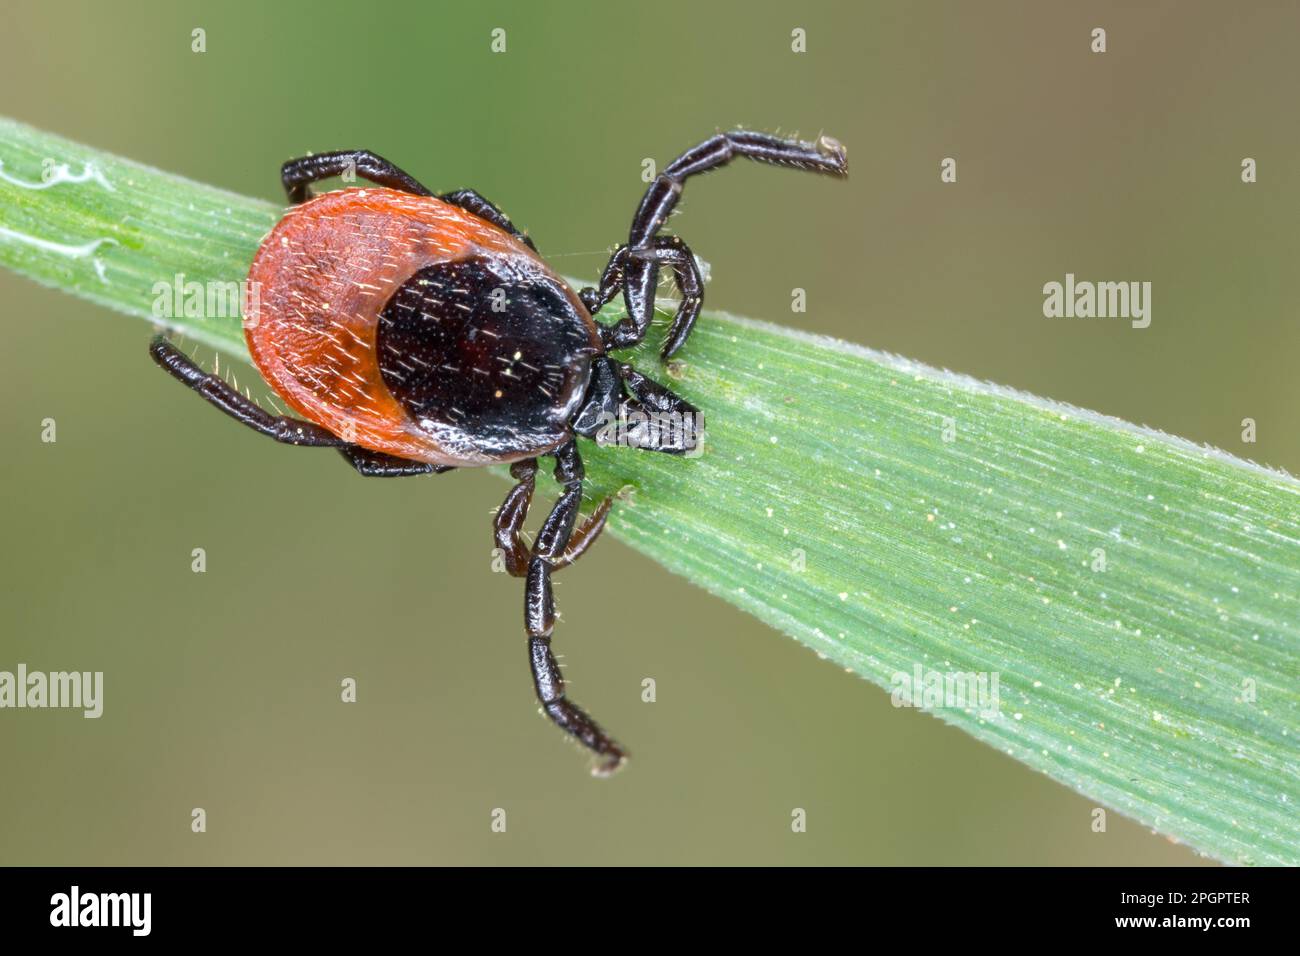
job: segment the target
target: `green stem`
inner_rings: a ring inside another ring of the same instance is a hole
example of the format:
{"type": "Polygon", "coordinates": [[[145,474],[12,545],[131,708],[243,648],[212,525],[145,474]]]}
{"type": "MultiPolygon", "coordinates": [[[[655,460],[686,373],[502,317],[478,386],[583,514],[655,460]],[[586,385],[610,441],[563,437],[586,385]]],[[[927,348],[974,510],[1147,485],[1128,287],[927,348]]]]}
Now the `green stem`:
{"type": "MultiPolygon", "coordinates": [[[[1300,796],[1295,738],[1300,700],[1300,483],[1287,475],[1160,433],[848,344],[711,312],[702,318],[671,384],[708,415],[706,454],[691,460],[584,444],[593,495],[635,489],[615,510],[610,530],[634,548],[882,687],[893,688],[900,673],[977,672],[998,677],[999,708],[935,707],[935,715],[1076,789],[1224,861],[1300,863],[1295,814],[1300,796]]],[[[281,208],[156,171],[8,121],[0,123],[0,262],[29,277],[133,316],[151,318],[158,282],[238,282],[281,208]],[[38,188],[46,161],[68,165],[48,188],[38,188]]],[[[190,338],[246,359],[238,317],[166,318],[190,338]]],[[[650,341],[631,356],[651,376],[664,377],[650,341]]]]}

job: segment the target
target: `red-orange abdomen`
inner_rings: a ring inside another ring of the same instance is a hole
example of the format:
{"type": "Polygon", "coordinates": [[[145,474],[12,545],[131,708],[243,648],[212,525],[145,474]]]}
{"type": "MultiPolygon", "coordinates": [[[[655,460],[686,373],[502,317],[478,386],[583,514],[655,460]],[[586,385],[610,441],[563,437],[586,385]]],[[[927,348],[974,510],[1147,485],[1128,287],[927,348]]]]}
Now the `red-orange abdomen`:
{"type": "Polygon", "coordinates": [[[587,385],[591,358],[601,350],[596,327],[579,299],[526,244],[468,212],[437,199],[381,188],[334,191],[289,210],[263,242],[251,265],[244,326],[249,352],[265,380],[300,415],[361,446],[405,458],[440,465],[465,466],[516,460],[550,451],[572,435],[567,425],[587,385]]]}

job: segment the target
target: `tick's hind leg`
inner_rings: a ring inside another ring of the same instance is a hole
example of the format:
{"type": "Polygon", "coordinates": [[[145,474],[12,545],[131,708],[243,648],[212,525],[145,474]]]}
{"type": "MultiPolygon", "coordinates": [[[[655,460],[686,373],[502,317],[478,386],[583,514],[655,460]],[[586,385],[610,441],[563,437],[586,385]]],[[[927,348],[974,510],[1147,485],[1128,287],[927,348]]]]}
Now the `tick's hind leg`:
{"type": "Polygon", "coordinates": [[[281,177],[286,194],[291,204],[299,204],[314,197],[309,184],[349,172],[381,186],[422,196],[432,196],[432,192],[396,165],[368,150],[344,150],[313,155],[288,161],[282,166],[281,177]]]}
{"type": "Polygon", "coordinates": [[[493,224],[521,241],[536,252],[536,248],[531,238],[524,232],[518,229],[504,213],[495,205],[473,189],[463,189],[438,195],[438,199],[463,209],[493,224]]]}
{"type": "Polygon", "coordinates": [[[455,469],[451,466],[437,466],[427,463],[415,461],[372,450],[352,443],[338,449],[344,458],[362,475],[368,477],[402,477],[444,472],[455,469]]]}
{"type": "Polygon", "coordinates": [[[250,428],[279,442],[301,446],[342,448],[350,444],[322,427],[313,423],[284,416],[272,416],[216,375],[205,372],[163,335],[157,335],[151,342],[150,353],[156,363],[221,411],[250,428]]]}
{"type": "Polygon", "coordinates": [[[555,620],[551,575],[553,571],[576,559],[598,535],[608,510],[607,500],[576,534],[574,530],[582,495],[583,467],[574,441],[570,441],[555,452],[556,464],[555,475],[562,488],[562,493],[539,531],[531,549],[524,549],[518,535],[532,494],[536,460],[516,464],[511,471],[519,481],[497,516],[496,537],[513,575],[522,568],[525,579],[525,617],[530,666],[537,695],[547,716],[559,727],[573,736],[600,758],[592,773],[606,776],[619,768],[627,756],[624,750],[606,734],[587,713],[566,698],[564,679],[550,646],[555,620]]]}
{"type": "Polygon", "coordinates": [[[408,460],[362,448],[313,423],[285,416],[276,416],[269,414],[218,376],[204,371],[163,335],[157,335],[151,342],[150,353],[156,363],[224,413],[257,432],[283,443],[307,447],[335,447],[363,476],[396,477],[446,471],[451,469],[408,460]]]}

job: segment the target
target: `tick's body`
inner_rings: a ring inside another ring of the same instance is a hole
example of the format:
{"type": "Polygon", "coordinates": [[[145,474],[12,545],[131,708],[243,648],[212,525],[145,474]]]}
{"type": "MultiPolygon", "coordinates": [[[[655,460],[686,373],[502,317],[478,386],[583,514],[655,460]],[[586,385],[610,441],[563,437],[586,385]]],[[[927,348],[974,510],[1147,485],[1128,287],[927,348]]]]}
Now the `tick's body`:
{"type": "Polygon", "coordinates": [[[251,356],[265,380],[302,416],[368,449],[437,466],[471,466],[526,459],[551,452],[573,436],[569,424],[591,381],[591,359],[604,352],[597,328],[582,302],[526,244],[487,222],[445,201],[382,188],[335,191],[293,208],[265,239],[250,269],[245,334],[251,356]]]}
{"type": "Polygon", "coordinates": [[[336,448],[364,476],[395,477],[507,462],[517,483],[497,513],[493,537],[509,573],[525,579],[525,621],[535,690],[547,715],[601,758],[597,772],[611,772],[626,754],[585,712],[569,701],[550,644],[555,619],[550,576],[581,556],[601,532],[611,503],[608,498],[578,525],[584,475],[575,436],[593,437],[609,421],[654,421],[654,425],[626,434],[627,444],[677,454],[695,447],[696,408],[607,353],[639,343],[649,327],[660,266],[671,269],[682,298],[662,351],[665,359],[685,344],[700,308],[703,286],[692,253],[680,239],[658,235],[688,178],[739,157],[845,176],[844,148],[825,137],[813,145],[737,130],[710,138],[666,167],[645,192],[626,243],[614,252],[597,287],[575,293],[542,261],[530,241],[493,205],[469,189],[437,196],[389,162],[365,150],[323,154],[286,163],[281,176],[293,207],[263,241],[250,270],[244,325],[249,352],[265,380],[303,420],[269,414],[217,377],[205,373],[160,335],[150,348],[156,361],[223,411],[259,432],[289,444],[336,448]],[[541,455],[553,455],[561,495],[530,546],[522,536],[541,455]],[[309,183],[350,172],[374,182],[378,188],[346,189],[312,199],[309,183]],[[629,314],[610,326],[591,317],[622,291],[629,314]]]}

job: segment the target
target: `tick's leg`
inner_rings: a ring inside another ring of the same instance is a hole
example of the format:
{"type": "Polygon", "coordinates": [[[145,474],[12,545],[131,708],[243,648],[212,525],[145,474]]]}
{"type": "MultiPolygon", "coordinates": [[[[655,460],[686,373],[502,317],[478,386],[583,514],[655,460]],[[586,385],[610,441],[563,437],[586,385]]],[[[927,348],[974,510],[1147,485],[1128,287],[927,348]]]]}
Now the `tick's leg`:
{"type": "MultiPolygon", "coordinates": [[[[526,576],[531,553],[521,534],[527,518],[535,487],[536,459],[529,459],[511,465],[511,475],[519,482],[511,490],[497,512],[494,521],[494,540],[503,557],[507,572],[514,577],[526,576]]],[[[553,562],[552,570],[557,571],[573,563],[591,546],[604,528],[613,500],[608,497],[573,530],[563,554],[553,562]]]]}
{"type": "Polygon", "coordinates": [[[400,168],[383,158],[367,150],[343,150],[313,155],[288,161],[282,166],[281,177],[289,202],[296,205],[312,198],[311,183],[341,175],[350,169],[358,176],[384,187],[424,196],[432,196],[432,192],[400,168]]]}
{"type": "Polygon", "coordinates": [[[571,441],[556,451],[556,477],[563,491],[539,532],[529,557],[525,590],[525,620],[529,646],[529,658],[536,692],[546,714],[556,724],[596,754],[599,760],[592,772],[598,775],[612,774],[623,762],[627,754],[580,708],[566,698],[564,680],[551,648],[551,639],[555,620],[551,573],[569,545],[581,498],[583,468],[575,443],[571,441]]]}
{"type": "Polygon", "coordinates": [[[699,446],[703,425],[703,414],[694,406],[662,385],[636,371],[632,366],[624,363],[619,368],[630,396],[621,403],[618,420],[626,423],[626,442],[634,447],[674,454],[682,454],[696,450],[699,446]]]}
{"type": "Polygon", "coordinates": [[[216,375],[206,373],[162,335],[158,335],[151,342],[150,353],[154,360],[176,378],[198,393],[206,400],[229,416],[260,433],[283,443],[306,446],[343,448],[351,444],[314,423],[283,416],[274,416],[266,412],[216,375]]]}
{"type": "Polygon", "coordinates": [[[415,461],[376,451],[352,443],[339,448],[340,454],[362,475],[368,477],[402,477],[444,472],[455,469],[451,466],[437,466],[427,463],[415,461]]]}
{"type": "Polygon", "coordinates": [[[621,245],[614,251],[603,272],[597,288],[585,287],[578,293],[590,313],[594,315],[617,295],[623,284],[623,271],[628,255],[627,245],[621,245]]]}
{"type": "Polygon", "coordinates": [[[495,205],[473,189],[463,189],[438,195],[438,199],[463,209],[495,225],[526,244],[536,252],[536,248],[531,238],[524,232],[515,227],[509,218],[495,205]]]}
{"type": "Polygon", "coordinates": [[[509,472],[518,482],[511,490],[495,515],[494,524],[494,540],[503,557],[508,573],[514,577],[523,577],[527,574],[530,552],[522,537],[522,529],[527,517],[535,487],[536,458],[513,463],[509,472]]]}
{"type": "MultiPolygon", "coordinates": [[[[675,236],[657,236],[653,241],[651,248],[630,250],[627,246],[620,246],[604,271],[598,288],[585,288],[579,293],[590,312],[594,313],[614,298],[624,283],[625,268],[628,261],[633,260],[672,268],[681,300],[661,351],[664,360],[670,359],[688,337],[699,314],[703,295],[703,281],[693,254],[683,240],[675,236]]],[[[627,317],[616,323],[599,326],[606,350],[616,350],[639,344],[645,332],[627,317]]]]}
{"type": "Polygon", "coordinates": [[[258,432],[283,443],[309,447],[335,447],[363,476],[398,477],[447,471],[451,468],[412,461],[363,448],[341,438],[313,423],[285,416],[274,416],[266,412],[219,377],[205,372],[161,334],[151,341],[150,354],[159,365],[229,416],[258,432]]]}
{"type": "MultiPolygon", "coordinates": [[[[715,135],[683,154],[665,168],[647,190],[633,219],[627,244],[632,253],[623,271],[623,290],[629,316],[618,323],[617,339],[619,348],[635,344],[643,338],[652,318],[659,263],[653,255],[645,255],[655,248],[654,239],[678,203],[685,181],[692,176],[723,166],[739,155],[761,162],[838,176],[848,175],[845,148],[835,140],[824,136],[814,143],[786,140],[765,133],[737,130],[715,135]]],[[[673,348],[679,348],[688,331],[680,329],[673,348]]]]}
{"type": "MultiPolygon", "coordinates": [[[[661,349],[661,357],[667,362],[688,338],[701,309],[703,293],[703,281],[693,254],[684,241],[675,236],[660,236],[655,239],[653,248],[630,251],[630,258],[637,262],[671,267],[681,299],[678,308],[661,349]]],[[[613,340],[631,331],[622,322],[610,327],[609,337],[613,340]]],[[[608,347],[618,348],[623,346],[611,343],[608,347]]],[[[644,333],[639,332],[636,337],[638,342],[644,333]]]]}
{"type": "Polygon", "coordinates": [[[553,570],[558,571],[571,564],[583,555],[599,536],[604,529],[613,500],[612,496],[607,498],[575,528],[563,553],[553,564],[553,570]]]}
{"type": "Polygon", "coordinates": [[[631,364],[621,363],[619,369],[626,387],[638,403],[645,409],[669,413],[699,415],[699,410],[666,387],[640,373],[631,364]]]}

